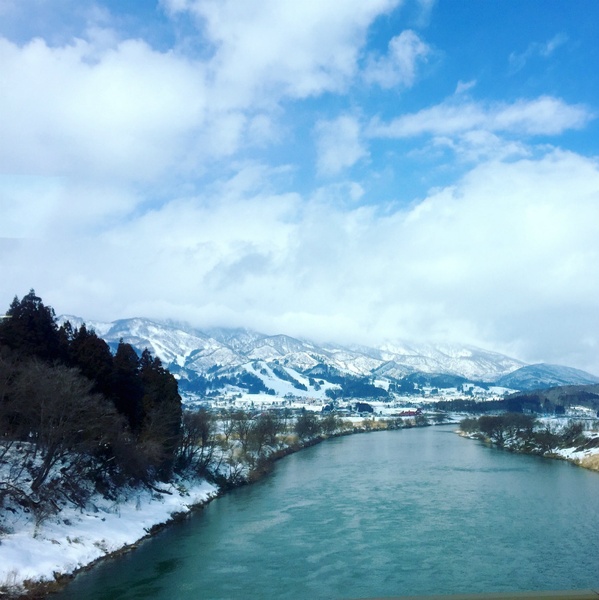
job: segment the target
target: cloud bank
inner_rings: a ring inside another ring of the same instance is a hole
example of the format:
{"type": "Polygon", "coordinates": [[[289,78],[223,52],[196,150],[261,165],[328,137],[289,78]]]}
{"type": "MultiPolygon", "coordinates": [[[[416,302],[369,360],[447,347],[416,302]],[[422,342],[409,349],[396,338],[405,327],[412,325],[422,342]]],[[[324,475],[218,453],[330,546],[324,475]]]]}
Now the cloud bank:
{"type": "MultiPolygon", "coordinates": [[[[554,91],[485,96],[484,74],[459,73],[435,93],[418,91],[444,66],[442,39],[428,39],[426,26],[435,18],[435,2],[417,3],[424,23],[387,30],[405,7],[397,1],[292,4],[271,0],[252,6],[240,0],[164,0],[127,30],[134,15],[116,14],[101,4],[78,11],[66,0],[57,5],[65,16],[71,6],[74,20],[48,34],[52,19],[0,31],[0,211],[0,300],[5,306],[32,287],[56,310],[102,321],[134,316],[187,321],[197,326],[227,325],[342,342],[378,343],[396,338],[466,342],[509,353],[525,360],[563,363],[599,373],[599,165],[595,153],[570,149],[561,139],[584,134],[594,123],[597,108],[554,91]],[[439,185],[425,185],[435,175],[439,185]]],[[[556,37],[542,47],[533,45],[524,54],[551,60],[569,39],[556,37]]],[[[23,0],[23,4],[0,3],[0,8],[15,24],[35,0],[23,0]]],[[[514,59],[504,55],[506,70],[514,59]]]]}
{"type": "MultiPolygon", "coordinates": [[[[108,319],[137,315],[185,319],[199,326],[224,324],[249,326],[274,333],[282,331],[327,340],[374,342],[392,338],[460,340],[483,345],[492,338],[500,348],[535,359],[559,360],[593,369],[595,364],[584,362],[585,350],[596,348],[599,323],[596,302],[599,292],[599,242],[596,217],[599,200],[599,164],[574,154],[554,150],[539,160],[491,161],[477,166],[455,185],[436,192],[407,208],[359,206],[348,210],[332,202],[278,192],[265,195],[224,180],[210,195],[176,199],[91,238],[71,228],[66,236],[24,240],[17,250],[20,257],[12,264],[10,250],[4,252],[5,282],[16,289],[23,281],[23,255],[29,264],[27,276],[58,307],[92,318],[108,319]],[[567,188],[568,202],[562,200],[567,188]]],[[[272,173],[259,169],[247,178],[263,178],[265,188],[272,173]]]]}

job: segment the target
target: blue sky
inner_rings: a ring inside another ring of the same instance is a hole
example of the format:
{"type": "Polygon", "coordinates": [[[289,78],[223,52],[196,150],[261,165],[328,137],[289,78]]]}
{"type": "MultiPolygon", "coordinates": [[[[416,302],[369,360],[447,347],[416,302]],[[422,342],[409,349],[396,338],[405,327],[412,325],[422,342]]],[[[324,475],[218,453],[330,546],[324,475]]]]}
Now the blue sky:
{"type": "Polygon", "coordinates": [[[599,372],[599,5],[593,0],[484,1],[430,0],[317,1],[175,0],[147,1],[0,0],[0,248],[1,304],[33,288],[59,312],[102,321],[134,316],[187,321],[197,326],[229,325],[341,342],[375,343],[396,339],[465,342],[508,353],[524,360],[561,363],[599,372]]]}

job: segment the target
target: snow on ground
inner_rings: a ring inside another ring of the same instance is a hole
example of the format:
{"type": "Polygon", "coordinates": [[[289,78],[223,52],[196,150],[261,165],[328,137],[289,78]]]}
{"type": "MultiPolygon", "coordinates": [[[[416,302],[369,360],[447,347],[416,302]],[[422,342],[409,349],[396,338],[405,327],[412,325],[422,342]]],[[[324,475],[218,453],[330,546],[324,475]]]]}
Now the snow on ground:
{"type": "MultiPolygon", "coordinates": [[[[572,447],[556,449],[553,453],[573,462],[580,463],[589,458],[595,456],[599,456],[599,447],[592,447],[581,450],[579,450],[581,445],[579,444],[572,447]]],[[[587,440],[594,440],[599,439],[599,432],[594,431],[592,432],[588,431],[584,433],[587,440]]]]}
{"type": "Polygon", "coordinates": [[[6,524],[7,533],[0,537],[0,589],[20,587],[25,581],[53,581],[56,574],[69,574],[101,557],[134,543],[146,536],[153,527],[169,521],[175,514],[188,512],[193,505],[204,503],[217,494],[216,487],[204,481],[196,482],[181,480],[175,485],[165,485],[163,489],[171,493],[160,493],[148,490],[132,490],[127,497],[117,502],[104,499],[100,496],[94,497],[85,510],[69,507],[37,526],[31,515],[21,510],[11,514],[6,524]]]}
{"type": "Polygon", "coordinates": [[[316,390],[310,384],[310,378],[287,366],[278,366],[295,380],[306,386],[307,390],[302,390],[295,388],[292,382],[283,380],[275,374],[270,366],[263,361],[247,363],[242,367],[252,373],[261,379],[266,387],[274,390],[276,396],[283,397],[287,395],[310,398],[316,398],[327,401],[326,392],[329,389],[338,389],[340,385],[332,384],[323,380],[316,390]]]}
{"type": "MultiPolygon", "coordinates": [[[[162,486],[163,493],[146,489],[133,489],[116,501],[94,496],[83,511],[70,505],[62,509],[59,514],[37,524],[32,514],[20,509],[7,509],[4,530],[0,534],[0,591],[20,587],[26,581],[53,581],[56,575],[69,574],[106,555],[136,543],[150,532],[152,528],[171,520],[175,514],[189,512],[192,506],[204,503],[217,494],[217,487],[204,481],[179,480],[172,484],[162,486]]],[[[556,450],[556,454],[568,460],[593,468],[585,463],[599,457],[599,447],[580,450],[574,447],[556,450]]],[[[385,418],[397,413],[398,407],[390,403],[372,402],[375,413],[370,418],[385,418]]],[[[322,401],[296,399],[291,405],[321,412],[322,401]]],[[[283,399],[261,395],[254,397],[248,395],[238,401],[242,404],[269,400],[275,403],[283,399]]],[[[540,420],[556,429],[563,427],[569,420],[549,417],[540,420]]],[[[599,432],[587,430],[586,437],[599,438],[599,432]]],[[[363,416],[342,417],[354,422],[363,421],[363,416]]],[[[450,420],[459,421],[460,415],[450,415],[450,420]]]]}
{"type": "Polygon", "coordinates": [[[582,450],[577,451],[577,447],[571,447],[569,448],[556,449],[554,453],[566,459],[578,462],[585,458],[592,456],[599,453],[599,448],[594,448],[582,450]]]}

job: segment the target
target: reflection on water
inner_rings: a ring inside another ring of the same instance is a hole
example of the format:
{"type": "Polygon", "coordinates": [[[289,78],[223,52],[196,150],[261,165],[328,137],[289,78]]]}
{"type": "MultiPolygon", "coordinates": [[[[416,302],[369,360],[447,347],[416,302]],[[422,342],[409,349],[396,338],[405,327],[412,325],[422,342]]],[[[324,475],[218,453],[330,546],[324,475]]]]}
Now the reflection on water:
{"type": "Polygon", "coordinates": [[[133,553],[104,564],[77,578],[57,599],[212,598],[342,598],[441,593],[590,588],[599,586],[599,475],[562,462],[506,453],[454,435],[448,427],[366,434],[335,439],[282,460],[271,477],[219,499],[189,520],[172,526],[133,553]]]}

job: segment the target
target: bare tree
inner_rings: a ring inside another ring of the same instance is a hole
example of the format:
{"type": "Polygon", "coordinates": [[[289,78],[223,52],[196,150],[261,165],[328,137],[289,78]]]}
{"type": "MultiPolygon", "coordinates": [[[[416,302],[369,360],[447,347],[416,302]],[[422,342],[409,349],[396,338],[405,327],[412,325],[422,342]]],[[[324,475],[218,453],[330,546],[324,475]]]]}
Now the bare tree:
{"type": "Polygon", "coordinates": [[[259,454],[261,454],[265,446],[275,446],[277,442],[277,435],[281,432],[282,428],[280,420],[271,413],[267,412],[260,415],[253,423],[248,435],[249,444],[252,450],[259,454]]]}
{"type": "Polygon", "coordinates": [[[22,428],[26,430],[28,439],[35,444],[41,455],[41,462],[35,469],[33,481],[31,487],[33,492],[37,492],[55,465],[60,461],[65,461],[64,469],[76,471],[84,456],[88,456],[107,443],[106,432],[111,430],[110,425],[117,419],[115,409],[99,395],[91,393],[93,383],[80,375],[77,370],[61,366],[52,367],[37,360],[32,360],[20,370],[15,381],[15,397],[14,401],[18,403],[22,417],[22,428]]]}
{"type": "Polygon", "coordinates": [[[216,426],[214,418],[209,412],[204,409],[198,411],[184,411],[182,421],[182,435],[179,450],[179,464],[181,468],[191,467],[200,474],[205,474],[213,458],[216,441],[216,426]]]}
{"type": "Polygon", "coordinates": [[[233,431],[237,436],[244,452],[247,450],[250,432],[253,426],[253,422],[248,414],[241,410],[237,410],[230,416],[233,421],[233,431]]]}
{"type": "Polygon", "coordinates": [[[233,411],[225,410],[221,412],[219,420],[221,432],[223,436],[224,440],[224,446],[228,446],[230,438],[234,431],[235,425],[235,421],[233,418],[233,411]]]}

